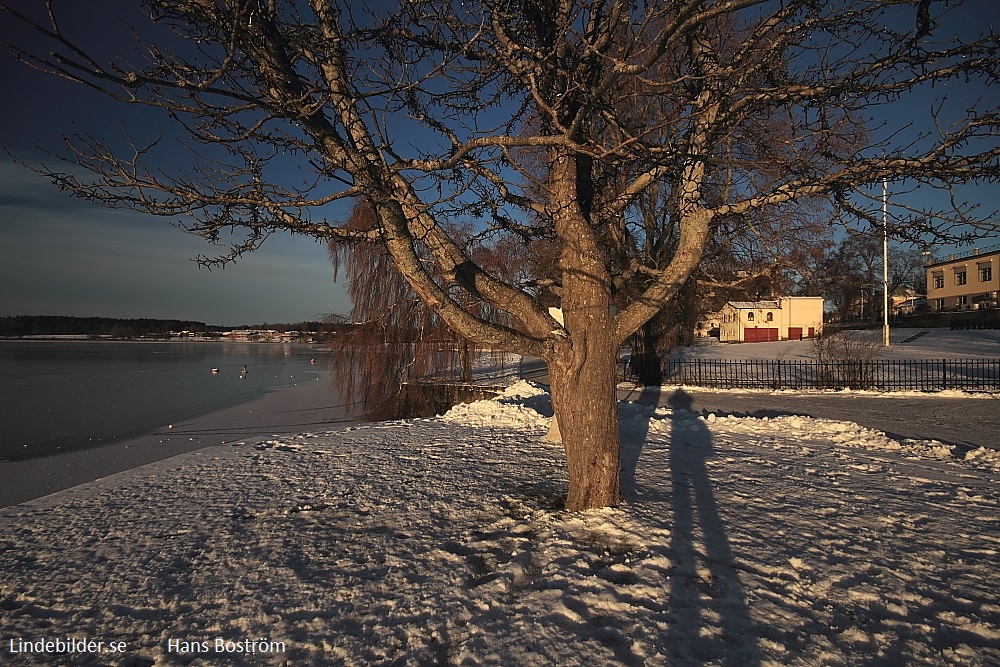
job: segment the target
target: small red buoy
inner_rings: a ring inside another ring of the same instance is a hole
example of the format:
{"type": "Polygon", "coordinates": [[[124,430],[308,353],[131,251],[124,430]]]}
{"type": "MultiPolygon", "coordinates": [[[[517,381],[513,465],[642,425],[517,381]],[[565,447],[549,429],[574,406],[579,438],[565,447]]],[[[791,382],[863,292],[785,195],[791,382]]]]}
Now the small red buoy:
{"type": "Polygon", "coordinates": [[[217,368],[212,368],[211,371],[211,373],[215,374],[219,373],[219,369],[217,368]]]}

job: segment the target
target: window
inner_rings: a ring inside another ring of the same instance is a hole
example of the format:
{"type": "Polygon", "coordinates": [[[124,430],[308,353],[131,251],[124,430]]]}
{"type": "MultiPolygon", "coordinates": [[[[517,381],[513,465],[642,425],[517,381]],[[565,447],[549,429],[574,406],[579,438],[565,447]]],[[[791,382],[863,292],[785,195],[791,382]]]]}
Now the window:
{"type": "Polygon", "coordinates": [[[752,312],[748,312],[747,315],[747,320],[750,321],[754,321],[754,313],[752,312]]]}
{"type": "Polygon", "coordinates": [[[967,306],[967,297],[965,296],[959,296],[956,301],[957,305],[959,308],[963,308],[967,306]]]}
{"type": "Polygon", "coordinates": [[[934,309],[937,311],[941,311],[945,309],[945,303],[944,299],[940,298],[939,299],[935,299],[934,304],[934,309]]]}
{"type": "Polygon", "coordinates": [[[990,282],[992,279],[992,266],[980,266],[979,269],[979,282],[990,282]]]}
{"type": "Polygon", "coordinates": [[[955,284],[960,286],[967,284],[967,274],[965,270],[958,272],[956,272],[955,277],[955,284]]]}
{"type": "Polygon", "coordinates": [[[937,274],[933,276],[933,281],[934,281],[933,285],[935,289],[943,289],[945,285],[945,280],[943,274],[937,274]]]}
{"type": "Polygon", "coordinates": [[[773,313],[769,312],[766,315],[766,322],[773,322],[773,313]]]}

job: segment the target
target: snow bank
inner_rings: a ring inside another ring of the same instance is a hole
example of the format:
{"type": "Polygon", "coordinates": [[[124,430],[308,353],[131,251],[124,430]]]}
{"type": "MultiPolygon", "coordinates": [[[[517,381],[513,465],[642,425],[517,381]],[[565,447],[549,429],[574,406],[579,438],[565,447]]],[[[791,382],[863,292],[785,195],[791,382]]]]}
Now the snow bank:
{"type": "MultiPolygon", "coordinates": [[[[879,431],[863,427],[855,423],[795,415],[759,418],[694,414],[681,409],[660,408],[624,401],[619,404],[620,433],[629,435],[689,429],[704,429],[716,438],[737,435],[763,435],[765,439],[778,440],[792,433],[801,442],[821,442],[828,446],[840,446],[895,453],[911,457],[951,461],[959,465],[1000,473],[1000,451],[981,447],[967,452],[934,440],[894,439],[879,431]]],[[[502,395],[495,398],[456,406],[440,418],[446,422],[475,427],[520,428],[537,430],[547,428],[552,413],[548,395],[539,384],[522,380],[510,386],[502,395]]]]}
{"type": "Polygon", "coordinates": [[[511,428],[529,428],[536,429],[547,428],[552,412],[548,394],[538,384],[524,380],[519,380],[510,386],[498,397],[466,404],[458,404],[440,417],[443,421],[467,426],[511,428]]]}

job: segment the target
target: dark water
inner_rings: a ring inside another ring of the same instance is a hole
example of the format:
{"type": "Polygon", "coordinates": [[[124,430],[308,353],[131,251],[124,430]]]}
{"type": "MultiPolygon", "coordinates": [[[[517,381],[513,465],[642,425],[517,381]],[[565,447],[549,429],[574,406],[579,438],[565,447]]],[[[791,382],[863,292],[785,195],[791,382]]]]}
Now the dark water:
{"type": "Polygon", "coordinates": [[[0,341],[0,459],[13,460],[45,455],[146,433],[178,421],[257,398],[272,387],[313,381],[323,372],[320,362],[323,351],[318,347],[288,344],[60,342],[0,341]]]}

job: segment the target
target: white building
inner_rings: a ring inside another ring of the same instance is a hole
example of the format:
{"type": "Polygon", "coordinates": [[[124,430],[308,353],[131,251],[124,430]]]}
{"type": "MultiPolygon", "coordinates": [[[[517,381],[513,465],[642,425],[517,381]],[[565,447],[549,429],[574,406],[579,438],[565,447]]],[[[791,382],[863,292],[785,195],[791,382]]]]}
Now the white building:
{"type": "Polygon", "coordinates": [[[747,302],[728,302],[714,319],[719,321],[720,342],[762,342],[784,340],[797,340],[816,337],[822,332],[823,322],[823,297],[781,297],[774,300],[747,302]]]}

